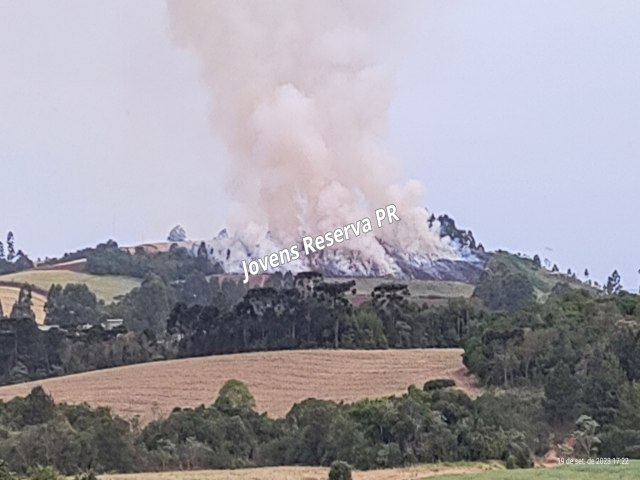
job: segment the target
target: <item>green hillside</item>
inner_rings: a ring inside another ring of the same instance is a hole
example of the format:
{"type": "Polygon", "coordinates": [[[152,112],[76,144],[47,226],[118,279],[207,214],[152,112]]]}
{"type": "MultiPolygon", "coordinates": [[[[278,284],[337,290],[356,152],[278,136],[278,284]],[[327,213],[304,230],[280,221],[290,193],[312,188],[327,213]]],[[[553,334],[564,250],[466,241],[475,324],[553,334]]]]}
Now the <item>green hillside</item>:
{"type": "Polygon", "coordinates": [[[356,284],[357,294],[362,295],[370,295],[374,288],[379,285],[389,283],[404,283],[408,285],[412,297],[425,299],[432,298],[445,298],[470,297],[473,292],[474,286],[470,284],[461,282],[451,281],[421,280],[403,280],[365,277],[351,278],[340,277],[329,279],[333,281],[338,281],[355,280],[356,284]]]}
{"type": "Polygon", "coordinates": [[[117,296],[125,294],[141,284],[141,280],[130,277],[105,275],[95,275],[79,272],[64,270],[43,270],[33,269],[24,271],[0,276],[0,281],[26,283],[34,285],[39,288],[44,290],[48,290],[52,284],[58,284],[65,285],[71,283],[79,283],[86,284],[89,289],[96,294],[98,298],[108,303],[112,302],[117,296]]]}
{"type": "Polygon", "coordinates": [[[519,256],[503,251],[499,251],[493,254],[486,267],[486,270],[496,272],[501,270],[525,275],[534,288],[539,300],[545,300],[557,284],[562,282],[576,288],[583,288],[592,289],[590,287],[579,280],[558,272],[552,272],[544,268],[537,267],[531,259],[519,256]]]}

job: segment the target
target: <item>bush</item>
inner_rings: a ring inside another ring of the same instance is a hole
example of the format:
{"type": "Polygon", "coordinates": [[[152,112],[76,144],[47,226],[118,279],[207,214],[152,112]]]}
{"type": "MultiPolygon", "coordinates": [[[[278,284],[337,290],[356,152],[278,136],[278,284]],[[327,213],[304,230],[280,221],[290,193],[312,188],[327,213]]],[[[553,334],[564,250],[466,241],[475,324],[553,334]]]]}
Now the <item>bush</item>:
{"type": "Polygon", "coordinates": [[[514,469],[518,468],[517,462],[515,456],[513,455],[508,455],[508,456],[505,463],[507,469],[514,469]]]}
{"type": "Polygon", "coordinates": [[[425,392],[430,391],[453,387],[456,385],[454,380],[450,379],[436,379],[428,381],[424,384],[423,389],[425,392]]]}
{"type": "Polygon", "coordinates": [[[89,472],[84,472],[75,476],[73,480],[98,480],[98,478],[93,471],[87,471],[89,472]]]}
{"type": "Polygon", "coordinates": [[[331,465],[329,473],[329,480],[352,480],[352,475],[351,473],[352,469],[350,465],[345,462],[341,461],[334,461],[331,465]]]}
{"type": "Polygon", "coordinates": [[[15,474],[11,471],[6,463],[2,460],[0,460],[0,480],[15,480],[16,478],[15,474]]]}
{"type": "Polygon", "coordinates": [[[55,468],[48,466],[45,467],[41,466],[37,466],[29,469],[29,480],[63,480],[64,477],[61,476],[55,468]]]}

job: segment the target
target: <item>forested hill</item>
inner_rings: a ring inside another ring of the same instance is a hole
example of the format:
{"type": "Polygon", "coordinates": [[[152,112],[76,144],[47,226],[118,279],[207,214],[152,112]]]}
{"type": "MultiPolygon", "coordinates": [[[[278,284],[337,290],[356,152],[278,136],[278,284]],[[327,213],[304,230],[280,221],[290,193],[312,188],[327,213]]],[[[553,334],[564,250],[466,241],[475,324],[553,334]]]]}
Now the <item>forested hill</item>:
{"type": "MultiPolygon", "coordinates": [[[[603,290],[541,265],[540,261],[499,252],[493,253],[477,283],[328,278],[313,272],[269,276],[251,290],[232,277],[216,273],[213,263],[178,246],[154,255],[141,250],[128,252],[111,243],[83,253],[85,274],[94,279],[126,278],[135,280],[119,293],[101,288],[99,296],[85,283],[55,283],[47,288],[44,327],[34,322],[32,287],[23,285],[17,302],[0,321],[0,380],[6,384],[90,370],[171,358],[286,349],[389,349],[447,347],[464,348],[464,363],[486,392],[473,401],[457,393],[420,393],[414,389],[402,399],[351,407],[311,402],[289,414],[306,433],[259,419],[247,410],[243,428],[253,448],[244,451],[241,440],[215,436],[200,438],[191,426],[205,422],[213,429],[228,427],[225,413],[218,409],[179,413],[146,431],[146,437],[128,437],[129,425],[118,420],[115,427],[131,446],[143,441],[154,459],[153,468],[173,468],[185,460],[177,452],[193,447],[204,454],[192,463],[199,468],[228,465],[302,462],[321,465],[339,458],[367,467],[446,459],[500,459],[512,466],[530,466],[533,458],[560,444],[576,449],[576,454],[639,457],[640,449],[640,298],[621,290],[619,276],[612,275],[603,290]],[[303,451],[286,453],[278,445],[295,445],[311,437],[332,439],[321,447],[308,445],[318,455],[302,458],[303,451]],[[389,418],[384,411],[397,418],[378,434],[373,434],[367,419],[389,418]],[[304,423],[327,415],[339,422],[304,423]],[[221,451],[206,438],[227,442],[221,451]],[[343,444],[337,431],[351,436],[343,444]],[[341,446],[358,444],[358,449],[342,450],[341,446]],[[589,439],[588,449],[580,441],[589,439]]],[[[0,424],[10,435],[0,443],[15,452],[12,441],[37,430],[15,417],[20,411],[0,404],[8,416],[0,424]]],[[[105,468],[129,470],[137,454],[125,449],[128,460],[105,468]]],[[[61,411],[73,427],[83,413],[70,409],[61,411]]],[[[39,393],[31,400],[46,406],[39,393]]],[[[79,467],[72,462],[65,472],[79,467]]],[[[448,387],[437,383],[436,392],[448,387]]]]}

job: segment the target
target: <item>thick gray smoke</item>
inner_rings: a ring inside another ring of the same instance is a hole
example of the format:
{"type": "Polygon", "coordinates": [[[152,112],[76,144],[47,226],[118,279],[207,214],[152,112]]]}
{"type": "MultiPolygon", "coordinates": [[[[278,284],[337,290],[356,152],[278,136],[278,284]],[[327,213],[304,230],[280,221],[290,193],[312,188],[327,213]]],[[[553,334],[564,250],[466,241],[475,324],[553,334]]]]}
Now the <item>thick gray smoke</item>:
{"type": "MultiPolygon", "coordinates": [[[[427,230],[422,188],[416,181],[403,186],[398,185],[399,164],[386,149],[384,142],[391,88],[389,72],[382,65],[380,54],[383,49],[391,50],[402,25],[397,2],[326,0],[315,2],[293,0],[269,1],[201,1],[169,0],[169,12],[172,31],[178,44],[192,50],[201,61],[203,78],[211,97],[211,118],[215,132],[227,145],[231,158],[231,177],[229,187],[235,204],[229,223],[232,231],[252,245],[259,244],[268,231],[274,244],[281,247],[297,242],[305,234],[321,234],[357,220],[390,203],[396,204],[402,222],[379,230],[374,234],[396,248],[440,258],[454,255],[436,233],[427,230]]],[[[382,248],[373,235],[364,235],[343,247],[362,251],[372,258],[383,255],[382,248]]]]}

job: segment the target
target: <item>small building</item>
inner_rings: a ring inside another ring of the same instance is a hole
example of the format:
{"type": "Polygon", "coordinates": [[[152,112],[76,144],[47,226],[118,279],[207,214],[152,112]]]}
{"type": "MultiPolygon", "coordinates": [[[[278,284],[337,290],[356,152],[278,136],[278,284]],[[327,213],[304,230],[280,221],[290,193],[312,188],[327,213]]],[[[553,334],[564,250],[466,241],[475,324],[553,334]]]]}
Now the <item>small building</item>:
{"type": "Polygon", "coordinates": [[[108,331],[113,330],[124,325],[124,320],[122,319],[106,319],[102,324],[103,328],[108,331]]]}
{"type": "Polygon", "coordinates": [[[38,329],[41,331],[46,332],[52,330],[56,330],[65,331],[58,325],[38,325],[38,329]]]}

